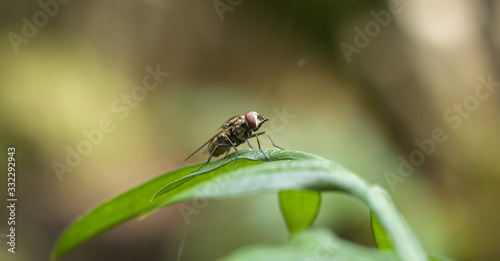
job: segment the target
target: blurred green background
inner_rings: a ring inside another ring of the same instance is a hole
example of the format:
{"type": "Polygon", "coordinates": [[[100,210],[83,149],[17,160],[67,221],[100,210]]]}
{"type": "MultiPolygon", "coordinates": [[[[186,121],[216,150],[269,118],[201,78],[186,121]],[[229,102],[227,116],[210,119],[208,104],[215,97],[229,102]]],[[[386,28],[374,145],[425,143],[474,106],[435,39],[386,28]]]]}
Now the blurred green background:
{"type": "MultiPolygon", "coordinates": [[[[5,207],[0,208],[0,260],[47,260],[58,234],[79,215],[98,203],[144,181],[185,164],[184,158],[215,134],[219,126],[231,116],[255,110],[271,120],[262,127],[268,130],[277,144],[287,149],[313,153],[340,163],[373,183],[378,183],[387,189],[428,252],[441,254],[460,260],[499,260],[500,174],[500,113],[498,88],[480,88],[483,79],[500,82],[500,3],[496,1],[407,0],[395,1],[175,1],[143,0],[67,1],[2,1],[0,21],[0,80],[1,142],[5,155],[7,146],[15,145],[17,161],[17,254],[8,253],[5,245],[8,213],[5,207]],[[401,158],[417,160],[418,141],[428,140],[437,128],[444,130],[446,138],[424,156],[411,174],[391,186],[386,178],[398,174],[401,158]],[[149,74],[147,67],[169,75],[145,80],[151,84],[161,81],[155,89],[145,91],[143,79],[149,74]],[[84,154],[79,161],[67,155],[79,150],[84,154]],[[107,133],[97,130],[103,120],[108,122],[107,133]]],[[[176,205],[161,210],[142,221],[133,220],[104,233],[66,255],[60,260],[177,260],[181,243],[185,239],[181,260],[214,260],[250,244],[280,244],[287,241],[288,235],[278,207],[277,194],[213,201],[186,221],[176,205]]],[[[325,194],[316,226],[327,226],[342,237],[372,247],[367,208],[356,200],[338,193],[325,194]]],[[[199,153],[189,163],[206,160],[207,155],[199,153]]],[[[2,185],[1,198],[6,203],[6,185],[2,185]]],[[[265,139],[261,139],[266,147],[273,146],[265,139]]]]}

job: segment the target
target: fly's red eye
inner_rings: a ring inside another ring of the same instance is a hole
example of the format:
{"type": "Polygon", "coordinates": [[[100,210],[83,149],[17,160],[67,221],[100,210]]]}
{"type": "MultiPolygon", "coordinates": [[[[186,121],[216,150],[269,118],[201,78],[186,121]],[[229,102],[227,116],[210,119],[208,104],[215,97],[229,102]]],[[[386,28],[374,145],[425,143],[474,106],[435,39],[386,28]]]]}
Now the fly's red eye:
{"type": "Polygon", "coordinates": [[[257,116],[253,113],[250,112],[245,114],[245,118],[247,122],[249,128],[252,129],[252,130],[257,128],[257,120],[258,122],[257,116]]]}

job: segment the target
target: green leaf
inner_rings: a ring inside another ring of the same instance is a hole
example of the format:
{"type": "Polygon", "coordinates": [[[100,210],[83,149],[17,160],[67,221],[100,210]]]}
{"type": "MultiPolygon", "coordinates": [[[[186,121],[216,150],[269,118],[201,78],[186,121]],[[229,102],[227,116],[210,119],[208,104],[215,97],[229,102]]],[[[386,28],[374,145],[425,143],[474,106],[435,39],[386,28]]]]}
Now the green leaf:
{"type": "Polygon", "coordinates": [[[383,261],[400,260],[394,253],[387,251],[381,251],[363,246],[357,245],[339,238],[326,229],[321,228],[307,229],[295,234],[287,245],[271,247],[267,246],[258,246],[248,247],[238,251],[228,257],[220,261],[254,261],[256,260],[263,261],[331,261],[343,260],[356,261],[383,261]]]}
{"type": "Polygon", "coordinates": [[[279,200],[282,214],[283,214],[287,227],[291,234],[294,234],[310,226],[316,218],[319,211],[321,200],[321,192],[317,191],[306,191],[291,190],[287,191],[283,191],[279,192],[279,200]]]}
{"type": "Polygon", "coordinates": [[[94,237],[104,231],[136,216],[155,205],[148,200],[163,184],[171,182],[180,178],[199,167],[199,163],[195,165],[186,166],[151,180],[127,191],[120,195],[97,206],[73,222],[62,234],[59,238],[50,257],[55,259],[84,242],[94,237]]]}
{"type": "Polygon", "coordinates": [[[181,168],[161,176],[134,189],[104,203],[80,218],[65,231],[58,241],[54,249],[53,257],[57,257],[103,231],[137,215],[143,211],[151,212],[158,208],[182,201],[199,198],[221,198],[289,190],[342,191],[356,197],[366,203],[370,209],[378,219],[380,224],[392,241],[395,253],[404,260],[426,260],[426,255],[406,222],[396,209],[387,192],[377,185],[371,186],[362,179],[332,162],[317,156],[301,152],[268,149],[263,150],[272,162],[262,162],[266,159],[259,150],[240,150],[238,156],[238,163],[234,165],[235,154],[233,153],[224,158],[211,162],[200,171],[191,174],[200,164],[181,168]]]}
{"type": "MultiPolygon", "coordinates": [[[[139,216],[149,210],[153,209],[158,204],[155,202],[150,202],[151,197],[161,188],[168,184],[185,177],[191,175],[192,172],[200,167],[201,163],[186,166],[164,174],[131,189],[105,202],[100,204],[81,216],[76,220],[61,234],[56,243],[51,254],[51,258],[55,259],[66,253],[86,241],[115,226],[128,220],[139,216]]],[[[237,165],[233,165],[234,159],[234,153],[224,158],[211,162],[200,171],[194,174],[200,175],[211,171],[211,173],[203,176],[207,177],[216,176],[223,173],[240,168],[262,163],[266,160],[260,151],[251,151],[247,150],[239,153],[237,165]]],[[[277,155],[272,151],[265,152],[274,160],[315,158],[313,157],[317,157],[306,153],[297,153],[291,152],[285,155],[281,154],[277,155]]]]}
{"type": "Polygon", "coordinates": [[[402,216],[395,207],[387,191],[376,185],[372,185],[367,192],[367,203],[370,208],[372,213],[376,216],[381,226],[388,236],[393,244],[394,250],[402,260],[426,260],[427,258],[417,239],[411,230],[409,226],[402,216]]]}
{"type": "Polygon", "coordinates": [[[376,216],[372,213],[370,213],[371,219],[371,226],[374,239],[378,249],[383,250],[392,250],[393,246],[391,241],[387,234],[385,232],[379,221],[377,220],[376,216]]]}
{"type": "MultiPolygon", "coordinates": [[[[235,152],[219,160],[210,163],[202,169],[194,173],[192,173],[180,179],[170,183],[163,187],[154,195],[153,199],[166,193],[197,177],[206,176],[205,174],[222,167],[227,164],[234,161],[235,152]]],[[[300,152],[292,151],[288,151],[273,149],[263,149],[267,156],[269,157],[270,161],[292,160],[316,159],[321,160],[322,158],[311,154],[300,152]]],[[[266,159],[260,151],[256,150],[240,150],[238,155],[238,159],[245,159],[262,161],[266,161],[266,159]]],[[[223,173],[236,169],[230,166],[226,166],[228,167],[223,173]]]]}

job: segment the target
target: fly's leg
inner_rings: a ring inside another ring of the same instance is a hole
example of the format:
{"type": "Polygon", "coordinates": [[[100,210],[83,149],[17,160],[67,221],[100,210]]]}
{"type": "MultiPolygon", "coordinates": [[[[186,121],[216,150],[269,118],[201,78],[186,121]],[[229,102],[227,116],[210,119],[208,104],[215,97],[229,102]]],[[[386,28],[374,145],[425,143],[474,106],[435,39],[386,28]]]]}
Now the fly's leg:
{"type": "Polygon", "coordinates": [[[257,140],[259,150],[260,150],[267,160],[268,161],[270,161],[266,154],[262,151],[260,144],[259,137],[258,139],[258,134],[255,134],[254,136],[257,140]]]}
{"type": "Polygon", "coordinates": [[[236,147],[233,143],[225,133],[221,134],[229,141],[231,147],[232,146],[234,148],[235,152],[235,161],[234,165],[236,165],[238,157],[238,151],[236,147]]]}
{"type": "Polygon", "coordinates": [[[273,145],[274,146],[282,150],[284,150],[284,149],[276,145],[268,133],[264,131],[265,132],[261,132],[253,135],[252,137],[255,137],[257,140],[258,145],[259,149],[266,158],[268,162],[269,161],[270,161],[266,154],[262,151],[259,140],[258,136],[264,134],[266,134],[270,140],[273,145]]]}
{"type": "Polygon", "coordinates": [[[266,131],[262,131],[264,132],[261,132],[253,135],[256,137],[263,134],[266,134],[270,140],[274,147],[278,148],[282,150],[284,150],[284,149],[276,145],[270,136],[266,131]]]}
{"type": "Polygon", "coordinates": [[[222,144],[217,144],[212,151],[208,159],[201,167],[194,171],[192,173],[196,172],[203,168],[205,165],[209,163],[215,151],[220,147],[229,147],[232,145],[226,144],[220,143],[222,144]]]}
{"type": "Polygon", "coordinates": [[[253,149],[253,148],[250,143],[248,139],[247,138],[247,142],[250,148],[253,149]]]}

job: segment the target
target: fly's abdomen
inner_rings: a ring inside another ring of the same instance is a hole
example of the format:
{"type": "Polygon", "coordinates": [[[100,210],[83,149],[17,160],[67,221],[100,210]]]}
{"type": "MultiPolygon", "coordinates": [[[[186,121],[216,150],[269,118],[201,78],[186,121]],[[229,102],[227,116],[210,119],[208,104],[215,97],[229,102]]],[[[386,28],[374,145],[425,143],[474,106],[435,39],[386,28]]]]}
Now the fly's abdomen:
{"type": "Polygon", "coordinates": [[[208,151],[210,152],[214,151],[213,154],[213,156],[217,157],[218,156],[225,153],[230,150],[231,146],[229,145],[227,141],[223,142],[221,142],[221,140],[225,140],[224,138],[218,139],[218,137],[216,137],[209,143],[208,147],[208,151]],[[219,144],[226,144],[230,146],[223,145],[225,146],[219,146],[214,152],[215,147],[219,144]]]}

